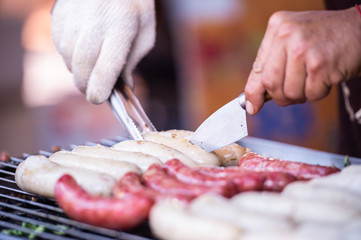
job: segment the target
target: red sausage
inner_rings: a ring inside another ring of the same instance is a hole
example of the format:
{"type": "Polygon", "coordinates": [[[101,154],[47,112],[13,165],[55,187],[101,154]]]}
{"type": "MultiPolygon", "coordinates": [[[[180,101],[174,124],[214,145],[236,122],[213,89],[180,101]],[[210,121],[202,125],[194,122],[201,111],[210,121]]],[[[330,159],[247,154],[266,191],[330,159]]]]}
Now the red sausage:
{"type": "Polygon", "coordinates": [[[113,190],[113,196],[116,197],[121,197],[125,194],[129,193],[144,195],[153,200],[154,202],[162,200],[168,198],[177,198],[177,199],[182,201],[189,202],[191,199],[182,195],[178,194],[163,194],[156,191],[150,188],[145,186],[142,180],[142,177],[136,173],[133,172],[129,172],[126,174],[118,181],[113,190]]]}
{"type": "Polygon", "coordinates": [[[113,189],[113,196],[119,198],[128,193],[138,194],[143,195],[147,195],[149,198],[154,199],[153,192],[144,185],[143,186],[142,180],[140,175],[134,172],[128,172],[117,182],[113,189]]]}
{"type": "Polygon", "coordinates": [[[251,191],[261,190],[265,181],[264,175],[254,172],[241,170],[237,167],[229,167],[225,168],[219,167],[199,167],[198,169],[200,173],[220,179],[224,179],[231,180],[236,186],[238,192],[251,191]]]}
{"type": "Polygon", "coordinates": [[[217,186],[225,190],[224,193],[227,197],[233,196],[236,192],[236,187],[234,183],[229,179],[224,178],[222,179],[207,175],[201,173],[198,169],[192,168],[184,164],[178,159],[173,159],[167,161],[163,166],[167,171],[169,175],[176,177],[180,181],[188,184],[203,185],[213,187],[217,186]]]}
{"type": "Polygon", "coordinates": [[[143,196],[139,194],[133,194],[129,193],[117,198],[103,197],[93,196],[88,193],[78,185],[72,176],[68,175],[63,175],[57,182],[55,188],[55,197],[60,206],[69,217],[78,221],[97,226],[119,230],[129,229],[138,225],[146,219],[153,204],[153,203],[147,196],[143,196]]]}
{"type": "Polygon", "coordinates": [[[297,180],[297,178],[291,174],[279,172],[262,172],[261,174],[263,174],[265,176],[265,180],[262,187],[262,190],[271,191],[280,192],[290,183],[297,180]]]}
{"type": "Polygon", "coordinates": [[[180,195],[192,199],[205,193],[210,192],[217,193],[224,196],[229,196],[229,191],[226,187],[220,186],[210,186],[195,184],[189,184],[180,181],[176,178],[168,174],[165,168],[158,164],[152,164],[148,169],[143,175],[143,177],[147,186],[160,193],[165,194],[176,195],[180,195]]]}
{"type": "Polygon", "coordinates": [[[328,175],[334,173],[341,171],[335,167],[330,167],[317,165],[313,165],[304,163],[274,159],[263,156],[256,153],[251,152],[244,155],[240,160],[238,166],[244,169],[259,171],[276,172],[281,172],[290,174],[294,176],[300,180],[306,180],[328,175]]]}
{"type": "Polygon", "coordinates": [[[200,167],[199,170],[201,173],[205,174],[219,178],[224,178],[232,180],[238,187],[239,192],[254,190],[278,191],[282,191],[285,186],[293,181],[298,180],[293,176],[287,173],[275,172],[260,172],[244,169],[237,167],[229,167],[225,168],[215,167],[200,167]]]}

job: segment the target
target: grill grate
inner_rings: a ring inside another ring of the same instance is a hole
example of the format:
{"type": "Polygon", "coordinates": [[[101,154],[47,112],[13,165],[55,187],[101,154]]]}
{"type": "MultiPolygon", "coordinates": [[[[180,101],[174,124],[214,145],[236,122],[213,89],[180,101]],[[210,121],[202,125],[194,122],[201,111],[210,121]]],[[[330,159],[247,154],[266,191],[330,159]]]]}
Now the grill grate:
{"type": "MultiPolygon", "coordinates": [[[[27,157],[31,154],[24,154],[23,158],[10,157],[9,161],[0,162],[0,239],[40,239],[63,240],[78,240],[82,239],[91,240],[109,240],[113,239],[136,240],[147,240],[154,239],[147,223],[129,232],[124,232],[107,229],[86,224],[72,220],[67,217],[54,199],[39,196],[23,191],[17,187],[15,180],[15,171],[17,166],[27,157]]],[[[115,140],[101,140],[100,144],[104,146],[111,146],[120,141],[124,140],[122,137],[115,140]]],[[[39,154],[49,157],[53,152],[39,151],[39,154]]],[[[98,143],[87,142],[86,145],[92,146],[98,143]]],[[[71,144],[70,149],[76,146],[71,144]]]]}

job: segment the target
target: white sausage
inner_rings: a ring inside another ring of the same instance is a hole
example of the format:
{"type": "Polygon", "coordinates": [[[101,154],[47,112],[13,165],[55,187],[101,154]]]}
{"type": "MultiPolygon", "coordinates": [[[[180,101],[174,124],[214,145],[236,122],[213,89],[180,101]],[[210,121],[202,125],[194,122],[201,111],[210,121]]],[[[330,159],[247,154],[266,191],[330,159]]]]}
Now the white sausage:
{"type": "Polygon", "coordinates": [[[174,138],[181,138],[185,139],[190,140],[190,139],[194,133],[193,131],[184,130],[172,129],[171,130],[161,131],[158,133],[161,135],[174,138]]]}
{"type": "Polygon", "coordinates": [[[340,239],[334,236],[330,237],[327,234],[327,237],[318,233],[319,234],[312,235],[300,233],[294,231],[288,232],[280,232],[276,231],[270,232],[263,233],[265,232],[255,232],[251,231],[253,232],[248,232],[246,233],[240,238],[237,240],[343,240],[345,239],[340,239]]]}
{"type": "MultiPolygon", "coordinates": [[[[233,143],[229,145],[214,151],[213,153],[214,153],[218,156],[222,166],[237,166],[240,159],[245,153],[250,151],[250,149],[242,147],[236,143],[233,143]]],[[[169,130],[161,132],[158,133],[158,134],[172,138],[179,139],[186,139],[189,141],[194,133],[195,132],[184,130],[178,130],[172,129],[174,130],[169,130]]]]}
{"type": "Polygon", "coordinates": [[[322,222],[328,224],[336,224],[341,223],[360,217],[359,213],[353,209],[342,206],[327,203],[297,199],[293,199],[276,193],[262,192],[263,193],[255,192],[248,193],[238,194],[230,200],[239,207],[260,213],[287,218],[296,222],[305,222],[309,221],[314,222],[322,222]]]}
{"type": "Polygon", "coordinates": [[[50,156],[49,160],[63,166],[82,169],[86,169],[102,173],[108,174],[112,176],[118,180],[124,175],[128,172],[135,172],[140,174],[141,172],[140,167],[139,169],[137,165],[127,162],[114,160],[106,158],[102,158],[86,156],[70,152],[63,151],[59,151],[50,156]]]}
{"type": "Polygon", "coordinates": [[[162,239],[177,240],[231,240],[238,239],[241,234],[241,230],[231,224],[222,221],[206,218],[189,212],[186,206],[179,202],[180,201],[172,200],[160,201],[154,205],[150,213],[150,217],[149,221],[152,232],[158,237],[162,239]]]}
{"type": "Polygon", "coordinates": [[[214,153],[209,153],[207,152],[199,146],[191,144],[186,138],[182,138],[170,137],[157,133],[149,133],[143,135],[144,140],[158,143],[163,144],[170,147],[175,149],[183,153],[189,157],[200,165],[220,165],[220,160],[218,156],[214,153]]]}
{"type": "MultiPolygon", "coordinates": [[[[161,164],[161,161],[157,157],[147,154],[140,152],[135,152],[131,150],[125,150],[114,148],[109,148],[99,145],[94,146],[81,146],[75,147],[71,152],[82,155],[95,157],[102,158],[106,158],[114,160],[132,163],[138,166],[143,172],[147,170],[149,166],[155,163],[161,164]]],[[[127,142],[126,140],[122,142],[127,142]]]]}
{"type": "Polygon", "coordinates": [[[361,212],[361,202],[359,196],[343,190],[344,189],[340,189],[326,188],[312,185],[307,182],[295,182],[290,184],[283,190],[282,195],[293,198],[300,199],[309,200],[334,204],[344,206],[349,208],[353,208],[356,211],[361,212]]]}
{"type": "Polygon", "coordinates": [[[361,174],[355,170],[357,169],[355,168],[351,168],[353,166],[350,166],[341,171],[341,173],[335,173],[328,176],[311,180],[310,183],[313,186],[323,187],[327,188],[336,189],[340,189],[347,192],[358,195],[360,198],[361,196],[361,174]],[[349,168],[348,170],[345,169],[349,168]]]}
{"type": "Polygon", "coordinates": [[[236,143],[232,143],[232,144],[226,146],[222,148],[215,150],[214,153],[220,158],[222,167],[223,166],[237,166],[239,162],[239,161],[244,154],[251,151],[249,148],[245,148],[241,146],[236,143]]]}
{"type": "Polygon", "coordinates": [[[35,156],[31,156],[24,160],[17,168],[15,174],[15,179],[17,184],[22,190],[47,197],[54,197],[54,188],[58,179],[65,174],[69,174],[74,177],[77,182],[88,192],[93,195],[103,196],[107,196],[111,195],[112,190],[116,182],[115,178],[107,174],[102,174],[88,170],[65,167],[49,161],[45,156],[39,155],[35,156]]]}
{"type": "Polygon", "coordinates": [[[341,172],[341,174],[359,174],[360,176],[361,172],[361,164],[359,165],[352,165],[344,168],[341,172]]]}
{"type": "Polygon", "coordinates": [[[288,231],[293,228],[293,224],[287,221],[286,219],[269,216],[248,211],[244,209],[238,209],[235,205],[231,204],[229,200],[219,195],[213,194],[206,194],[199,197],[193,201],[190,205],[190,211],[195,214],[197,214],[208,218],[225,221],[235,225],[245,230],[250,231],[260,231],[264,232],[275,231],[288,231]]]}
{"type": "Polygon", "coordinates": [[[195,162],[190,158],[184,154],[175,149],[162,144],[149,141],[128,140],[117,143],[111,147],[120,151],[124,151],[137,152],[156,157],[162,162],[164,163],[169,160],[175,158],[179,160],[188,166],[192,167],[197,166],[196,162],[195,162]]]}

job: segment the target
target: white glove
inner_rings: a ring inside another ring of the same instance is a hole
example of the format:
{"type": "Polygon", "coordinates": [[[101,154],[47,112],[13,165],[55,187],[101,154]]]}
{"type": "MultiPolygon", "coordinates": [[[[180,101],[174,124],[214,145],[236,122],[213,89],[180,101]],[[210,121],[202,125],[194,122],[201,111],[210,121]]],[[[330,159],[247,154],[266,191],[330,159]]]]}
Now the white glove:
{"type": "Polygon", "coordinates": [[[55,47],[62,56],[68,69],[73,73],[75,85],[86,95],[88,101],[96,104],[100,104],[108,99],[119,75],[123,72],[123,76],[126,84],[133,88],[134,84],[131,74],[137,64],[150,50],[153,46],[155,41],[155,19],[154,0],[57,0],[52,11],[52,36],[55,47]]]}

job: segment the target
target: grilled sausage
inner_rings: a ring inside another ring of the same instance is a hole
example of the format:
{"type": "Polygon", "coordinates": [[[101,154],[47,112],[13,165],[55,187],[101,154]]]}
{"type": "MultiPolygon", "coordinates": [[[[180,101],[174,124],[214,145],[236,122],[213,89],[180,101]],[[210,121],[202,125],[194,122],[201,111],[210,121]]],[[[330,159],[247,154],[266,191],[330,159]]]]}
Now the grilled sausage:
{"type": "Polygon", "coordinates": [[[223,179],[217,178],[203,174],[199,171],[197,169],[191,168],[185,165],[177,159],[173,159],[166,162],[163,166],[167,171],[169,175],[176,177],[180,181],[192,185],[216,186],[220,187],[225,189],[224,195],[228,197],[233,196],[236,192],[236,187],[234,183],[229,179],[223,179]]]}
{"type": "MultiPolygon", "coordinates": [[[[237,166],[239,160],[246,152],[250,152],[250,149],[246,148],[243,147],[236,143],[232,143],[232,144],[216,150],[212,153],[215,153],[218,157],[220,161],[220,165],[225,166],[237,166]]],[[[184,130],[180,130],[172,129],[174,130],[170,130],[159,132],[159,134],[170,138],[179,139],[185,139],[189,141],[194,133],[195,132],[184,130]]]]}
{"type": "Polygon", "coordinates": [[[188,184],[180,181],[176,178],[167,174],[166,169],[159,165],[153,164],[143,175],[143,177],[147,186],[158,192],[163,194],[178,195],[184,196],[184,198],[192,199],[200,195],[208,192],[212,192],[220,194],[220,195],[229,196],[229,190],[228,186],[208,186],[204,185],[188,184]]]}
{"type": "Polygon", "coordinates": [[[239,161],[243,155],[251,151],[249,148],[245,148],[236,143],[232,143],[232,144],[226,146],[222,148],[215,150],[214,152],[220,159],[222,167],[223,166],[237,166],[239,162],[239,161]]]}
{"type": "Polygon", "coordinates": [[[22,190],[43,196],[50,197],[54,197],[54,188],[57,181],[63,174],[71,174],[81,186],[92,195],[108,196],[111,195],[112,189],[116,182],[115,178],[107,174],[101,174],[90,170],[65,167],[50,161],[44,156],[40,155],[27,157],[16,169],[15,178],[17,184],[22,190]]]}
{"type": "Polygon", "coordinates": [[[265,177],[265,180],[262,187],[262,190],[271,191],[280,192],[289,184],[297,180],[298,179],[294,176],[290,174],[282,172],[264,172],[262,173],[265,177]]]}
{"type": "Polygon", "coordinates": [[[186,138],[171,137],[157,133],[148,133],[143,136],[144,140],[154,142],[168,146],[177,150],[185,154],[199,165],[220,165],[220,159],[216,154],[207,152],[199,146],[191,144],[186,138]]]}
{"type": "Polygon", "coordinates": [[[130,193],[139,194],[143,193],[149,195],[150,198],[153,198],[152,192],[146,191],[150,189],[147,189],[142,183],[141,176],[138,174],[133,172],[129,172],[123,176],[116,184],[113,189],[113,196],[116,197],[121,197],[126,193],[130,193]]]}
{"type": "Polygon", "coordinates": [[[127,193],[122,196],[117,198],[92,196],[79,186],[74,179],[69,175],[63,175],[57,182],[55,186],[55,197],[58,203],[69,217],[78,221],[98,226],[119,230],[129,229],[138,225],[146,219],[153,204],[152,200],[145,195],[127,193]]]}
{"type": "MultiPolygon", "coordinates": [[[[104,147],[100,145],[94,146],[79,146],[74,148],[71,152],[78,154],[91,157],[104,158],[125,162],[128,162],[137,165],[142,171],[146,171],[151,164],[157,163],[161,163],[160,159],[154,156],[140,152],[134,152],[130,150],[124,149],[124,151],[121,149],[104,147]]],[[[128,142],[127,140],[122,142],[128,142]]]]}
{"type": "Polygon", "coordinates": [[[354,218],[359,217],[359,213],[353,209],[339,205],[309,200],[295,199],[277,193],[263,192],[248,192],[246,193],[238,194],[231,199],[231,202],[241,209],[245,209],[263,214],[286,218],[297,223],[302,222],[322,222],[326,224],[339,224],[350,221],[354,218]]]}
{"type": "Polygon", "coordinates": [[[189,157],[181,152],[175,149],[165,145],[149,141],[127,140],[117,143],[111,147],[115,149],[121,151],[139,152],[145,154],[157,157],[163,163],[171,159],[176,158],[185,164],[192,167],[198,164],[189,157]]]}
{"type": "Polygon", "coordinates": [[[141,173],[140,168],[136,165],[132,163],[122,161],[112,160],[112,159],[87,156],[65,151],[59,151],[50,156],[49,160],[60,165],[75,168],[86,169],[102,173],[108,174],[112,176],[118,180],[119,179],[128,172],[132,172],[141,173]]]}
{"type": "Polygon", "coordinates": [[[314,179],[309,182],[313,186],[328,188],[335,189],[340,189],[342,190],[358,196],[361,197],[361,174],[357,170],[358,167],[349,166],[343,170],[338,174],[334,174],[321,178],[314,179]]]}
{"type": "Polygon", "coordinates": [[[244,155],[240,160],[238,166],[244,169],[247,169],[259,171],[280,172],[288,173],[296,177],[301,180],[306,179],[311,179],[335,173],[341,171],[335,167],[330,167],[317,165],[313,165],[304,163],[297,162],[287,161],[276,159],[272,159],[253,152],[251,152],[244,155]]]}
{"type": "Polygon", "coordinates": [[[170,198],[175,198],[181,201],[188,202],[190,199],[179,194],[165,194],[155,191],[152,189],[144,185],[141,176],[133,172],[129,172],[120,179],[115,186],[113,190],[113,196],[116,197],[120,197],[127,193],[139,194],[144,195],[144,194],[154,201],[155,202],[170,198]]]}
{"type": "Polygon", "coordinates": [[[296,180],[296,178],[290,174],[278,172],[258,172],[249,170],[245,170],[241,168],[237,167],[220,168],[218,167],[199,167],[199,171],[204,174],[216,177],[222,179],[229,179],[235,183],[238,188],[239,193],[240,192],[252,190],[259,190],[274,191],[279,192],[283,190],[285,186],[292,182],[296,180]]]}
{"type": "Polygon", "coordinates": [[[242,229],[249,231],[262,231],[263,233],[271,231],[289,231],[294,227],[292,223],[288,221],[284,218],[279,218],[253,212],[248,211],[245,209],[240,209],[229,201],[230,200],[219,195],[213,194],[206,194],[199,197],[192,201],[189,208],[192,213],[200,215],[204,217],[227,222],[231,223],[242,229]]]}
{"type": "Polygon", "coordinates": [[[231,179],[234,184],[236,185],[238,192],[250,191],[255,190],[261,190],[264,184],[265,180],[264,175],[255,172],[242,170],[236,167],[229,167],[225,168],[221,167],[206,167],[202,166],[197,169],[203,174],[215,177],[221,179],[231,179]]]}
{"type": "Polygon", "coordinates": [[[310,184],[310,182],[297,182],[290,184],[283,190],[282,195],[286,195],[288,197],[307,200],[316,201],[335,204],[348,207],[353,208],[357,211],[361,212],[361,204],[360,197],[354,194],[349,192],[342,188],[336,188],[324,187],[310,184]]]}
{"type": "Polygon", "coordinates": [[[195,133],[192,131],[185,130],[173,129],[169,129],[171,130],[161,131],[160,130],[159,134],[165,136],[173,138],[182,139],[187,139],[189,141],[192,136],[195,133]]]}
{"type": "Polygon", "coordinates": [[[149,221],[152,232],[161,239],[184,240],[199,240],[203,239],[210,240],[222,240],[226,239],[233,240],[239,239],[243,232],[233,224],[218,220],[207,218],[193,213],[189,211],[186,205],[174,200],[162,201],[154,205],[150,213],[149,221]]]}

